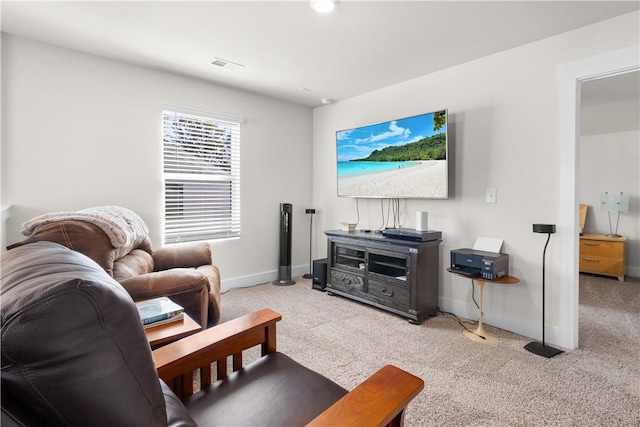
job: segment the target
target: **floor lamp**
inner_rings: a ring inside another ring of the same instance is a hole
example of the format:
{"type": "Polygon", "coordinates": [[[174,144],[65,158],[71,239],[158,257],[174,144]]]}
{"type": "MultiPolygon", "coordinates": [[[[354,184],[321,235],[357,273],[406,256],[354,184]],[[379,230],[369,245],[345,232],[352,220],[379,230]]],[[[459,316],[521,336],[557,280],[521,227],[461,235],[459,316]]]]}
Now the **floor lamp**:
{"type": "Polygon", "coordinates": [[[310,247],[309,250],[309,273],[302,276],[303,278],[312,279],[313,279],[312,264],[312,230],[313,216],[315,213],[315,209],[306,209],[305,213],[310,215],[309,242],[310,247]]]}
{"type": "Polygon", "coordinates": [[[533,232],[538,233],[544,233],[548,234],[547,240],[543,252],[542,277],[542,342],[531,342],[523,347],[534,354],[548,358],[554,357],[564,351],[545,345],[545,267],[546,251],[551,235],[556,232],[555,224],[533,224],[533,232]]]}

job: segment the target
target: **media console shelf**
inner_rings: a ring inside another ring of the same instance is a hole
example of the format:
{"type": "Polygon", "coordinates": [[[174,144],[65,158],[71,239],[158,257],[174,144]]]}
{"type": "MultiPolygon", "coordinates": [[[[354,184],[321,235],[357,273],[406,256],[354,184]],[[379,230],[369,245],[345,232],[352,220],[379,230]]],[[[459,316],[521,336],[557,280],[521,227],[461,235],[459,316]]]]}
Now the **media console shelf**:
{"type": "Polygon", "coordinates": [[[334,231],[324,231],[328,237],[327,292],[345,297],[386,310],[407,318],[410,323],[421,324],[427,316],[437,315],[438,303],[439,248],[440,239],[423,242],[385,237],[378,233],[334,231]]]}

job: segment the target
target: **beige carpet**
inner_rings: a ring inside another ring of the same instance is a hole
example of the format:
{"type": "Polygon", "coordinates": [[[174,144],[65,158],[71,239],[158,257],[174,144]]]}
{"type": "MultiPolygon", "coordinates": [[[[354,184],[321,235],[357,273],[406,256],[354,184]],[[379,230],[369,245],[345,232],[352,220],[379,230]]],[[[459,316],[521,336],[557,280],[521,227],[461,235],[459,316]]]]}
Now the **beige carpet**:
{"type": "MultiPolygon", "coordinates": [[[[349,390],[385,364],[394,364],[424,379],[426,388],[409,406],[406,416],[406,426],[640,426],[640,281],[625,282],[581,274],[580,307],[580,348],[549,359],[534,355],[523,349],[530,339],[488,326],[488,330],[501,338],[497,344],[476,343],[462,336],[461,327],[455,319],[444,315],[429,318],[423,325],[415,326],[392,314],[336,296],[313,290],[309,281],[296,276],[296,286],[282,287],[266,284],[226,292],[222,297],[222,322],[266,306],[281,313],[284,319],[278,324],[278,349],[349,390]]],[[[249,352],[247,360],[258,354],[249,352]]]]}

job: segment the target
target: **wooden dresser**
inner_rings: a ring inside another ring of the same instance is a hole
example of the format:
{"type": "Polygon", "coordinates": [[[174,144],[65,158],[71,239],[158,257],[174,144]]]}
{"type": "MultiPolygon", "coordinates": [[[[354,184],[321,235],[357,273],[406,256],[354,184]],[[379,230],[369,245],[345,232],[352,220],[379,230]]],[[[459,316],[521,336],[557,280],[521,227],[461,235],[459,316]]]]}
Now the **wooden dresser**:
{"type": "Polygon", "coordinates": [[[625,250],[627,239],[626,237],[609,237],[599,234],[585,234],[580,237],[580,253],[579,268],[580,272],[592,273],[617,277],[619,281],[624,281],[625,271],[625,250]]]}

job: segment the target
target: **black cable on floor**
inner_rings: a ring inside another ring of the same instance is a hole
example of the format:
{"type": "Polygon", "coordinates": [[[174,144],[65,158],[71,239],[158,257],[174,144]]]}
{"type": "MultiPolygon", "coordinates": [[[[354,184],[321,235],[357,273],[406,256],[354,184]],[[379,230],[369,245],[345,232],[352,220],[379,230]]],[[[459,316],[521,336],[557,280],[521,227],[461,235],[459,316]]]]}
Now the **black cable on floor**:
{"type": "Polygon", "coordinates": [[[466,330],[469,331],[469,330],[465,325],[465,323],[471,325],[477,325],[478,323],[477,321],[473,321],[469,320],[465,321],[461,320],[458,316],[452,313],[443,311],[441,310],[437,310],[440,314],[452,317],[466,330]]]}
{"type": "MultiPolygon", "coordinates": [[[[449,312],[445,312],[441,310],[438,310],[441,314],[450,316],[454,318],[458,323],[461,326],[467,331],[470,333],[479,337],[482,339],[487,339],[483,336],[478,334],[474,331],[466,327],[464,323],[458,316],[454,314],[449,312]]],[[[465,322],[472,325],[476,325],[478,324],[477,320],[476,322],[470,321],[465,322]]]]}

